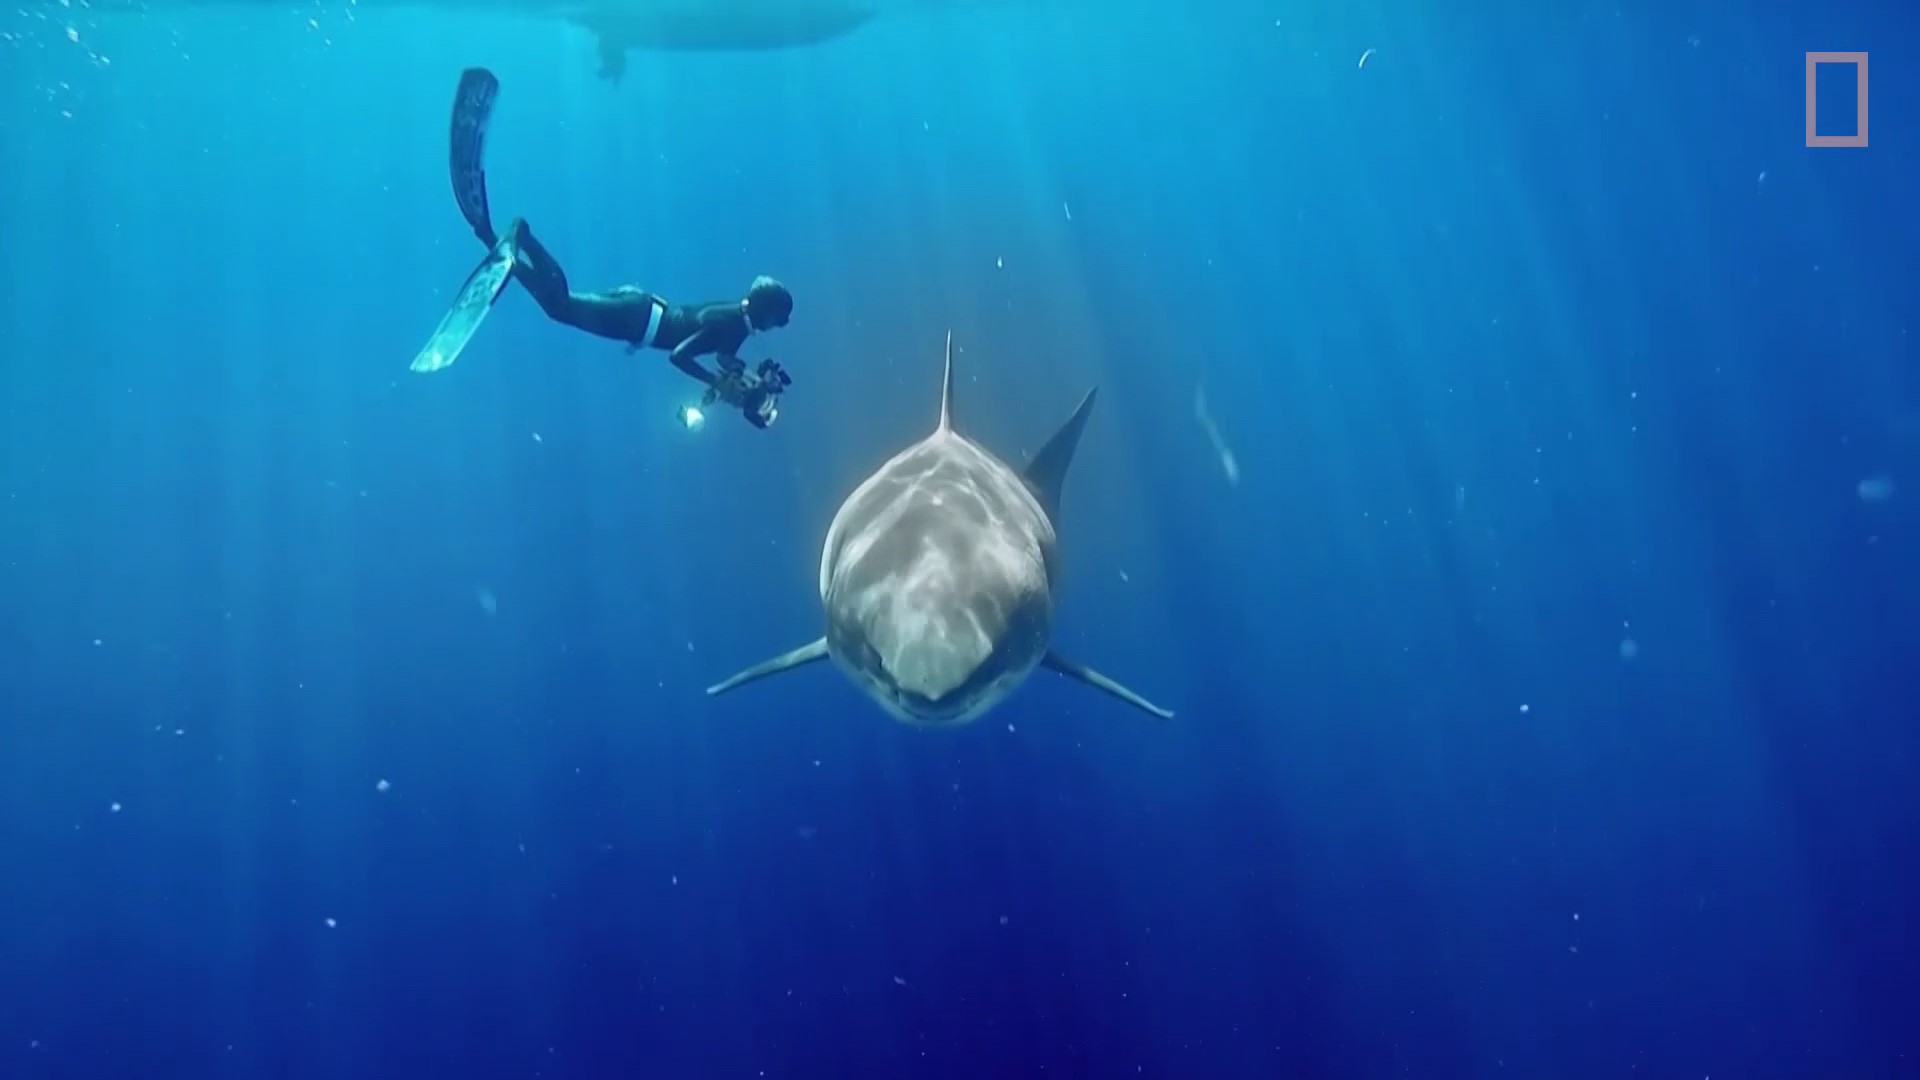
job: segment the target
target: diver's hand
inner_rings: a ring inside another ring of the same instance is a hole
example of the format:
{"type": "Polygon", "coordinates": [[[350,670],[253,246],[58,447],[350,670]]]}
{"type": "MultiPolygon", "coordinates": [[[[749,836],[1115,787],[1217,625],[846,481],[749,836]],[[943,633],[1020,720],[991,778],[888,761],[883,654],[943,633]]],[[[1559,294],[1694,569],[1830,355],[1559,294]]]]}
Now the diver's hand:
{"type": "Polygon", "coordinates": [[[743,406],[750,388],[742,375],[737,372],[723,370],[710,385],[709,393],[716,399],[724,402],[731,406],[739,407],[743,406]]]}

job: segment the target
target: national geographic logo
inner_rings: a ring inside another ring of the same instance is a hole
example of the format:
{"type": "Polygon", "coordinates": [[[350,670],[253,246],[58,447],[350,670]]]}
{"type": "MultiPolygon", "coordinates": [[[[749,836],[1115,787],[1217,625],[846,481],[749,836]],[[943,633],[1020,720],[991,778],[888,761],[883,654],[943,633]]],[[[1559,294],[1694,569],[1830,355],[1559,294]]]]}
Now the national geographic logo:
{"type": "Polygon", "coordinates": [[[1849,147],[1868,147],[1868,52],[1807,52],[1806,56],[1805,129],[1805,143],[1808,148],[1849,147]],[[1855,70],[1856,98],[1856,126],[1853,134],[1822,135],[1818,132],[1817,113],[1817,68],[1823,64],[1852,66],[1855,70]]]}

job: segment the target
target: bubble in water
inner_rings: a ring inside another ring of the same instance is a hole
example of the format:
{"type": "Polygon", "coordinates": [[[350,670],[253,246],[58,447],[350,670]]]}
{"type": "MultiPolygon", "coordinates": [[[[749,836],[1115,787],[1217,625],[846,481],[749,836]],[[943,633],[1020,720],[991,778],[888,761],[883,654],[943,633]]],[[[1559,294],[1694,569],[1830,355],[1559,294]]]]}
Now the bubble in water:
{"type": "Polygon", "coordinates": [[[1892,479],[1885,475],[1876,475],[1860,481],[1857,487],[1857,494],[1861,501],[1870,503],[1886,501],[1893,496],[1895,488],[1892,479]]]}

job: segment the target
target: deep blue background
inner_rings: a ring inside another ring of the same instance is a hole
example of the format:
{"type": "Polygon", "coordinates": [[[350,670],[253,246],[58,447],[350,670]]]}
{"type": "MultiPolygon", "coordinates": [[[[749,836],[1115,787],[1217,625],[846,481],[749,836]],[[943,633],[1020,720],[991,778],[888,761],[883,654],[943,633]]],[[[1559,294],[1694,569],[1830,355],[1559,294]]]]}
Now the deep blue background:
{"type": "Polygon", "coordinates": [[[1920,708],[1920,380],[1916,376],[1916,15],[1898,3],[1729,16],[1716,4],[1282,3],[892,12],[853,38],[802,54],[637,57],[618,90],[595,82],[589,39],[552,24],[381,9],[100,16],[37,1],[0,25],[0,1077],[1122,1076],[1855,1078],[1917,1076],[1920,708]],[[1180,711],[1161,725],[1043,672],[996,714],[960,732],[907,730],[822,667],[710,701],[703,685],[816,634],[818,543],[840,497],[934,421],[941,337],[960,342],[960,425],[1013,460],[1038,444],[1091,383],[1103,392],[1066,494],[1060,646],[1180,711]],[[582,288],[634,281],[684,300],[730,296],[767,271],[796,290],[795,324],[766,342],[797,376],[786,416],[767,434],[730,421],[691,437],[668,420],[690,386],[661,362],[551,326],[516,288],[456,368],[424,378],[405,365],[478,253],[446,191],[445,115],[458,69],[476,63],[504,82],[489,154],[496,214],[527,214],[582,288]],[[1803,147],[1805,51],[1872,52],[1870,148],[1803,147]],[[1240,470],[1232,484],[1193,408],[1200,391],[1240,470]]]}

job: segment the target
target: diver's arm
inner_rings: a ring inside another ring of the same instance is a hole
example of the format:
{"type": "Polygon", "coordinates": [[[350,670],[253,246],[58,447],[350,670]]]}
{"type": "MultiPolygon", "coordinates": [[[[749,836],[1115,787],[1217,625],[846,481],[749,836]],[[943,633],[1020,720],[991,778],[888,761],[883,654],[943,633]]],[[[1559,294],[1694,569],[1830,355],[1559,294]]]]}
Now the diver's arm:
{"type": "Polygon", "coordinates": [[[715,350],[710,329],[702,328],[684,340],[671,351],[669,358],[674,365],[689,376],[710,387],[716,386],[717,377],[698,362],[696,357],[715,350]]]}

